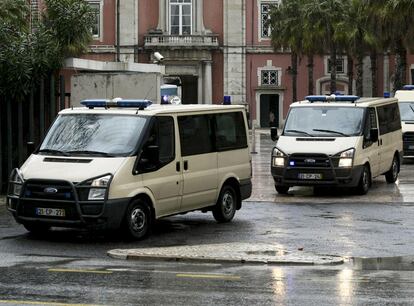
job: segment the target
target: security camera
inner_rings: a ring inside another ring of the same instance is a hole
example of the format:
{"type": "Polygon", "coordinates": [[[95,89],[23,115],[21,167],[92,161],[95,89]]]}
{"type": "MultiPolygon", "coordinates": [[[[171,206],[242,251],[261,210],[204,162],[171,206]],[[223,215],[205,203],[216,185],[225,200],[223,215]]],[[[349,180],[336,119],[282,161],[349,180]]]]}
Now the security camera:
{"type": "Polygon", "coordinates": [[[164,56],[158,52],[154,52],[154,56],[157,61],[162,61],[164,58],[164,56]]]}

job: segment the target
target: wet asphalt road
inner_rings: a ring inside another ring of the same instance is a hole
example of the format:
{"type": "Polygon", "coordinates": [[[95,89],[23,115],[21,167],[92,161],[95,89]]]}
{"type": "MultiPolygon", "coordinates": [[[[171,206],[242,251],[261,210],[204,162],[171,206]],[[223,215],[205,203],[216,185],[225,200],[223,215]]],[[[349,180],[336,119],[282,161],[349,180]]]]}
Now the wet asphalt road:
{"type": "Polygon", "coordinates": [[[237,212],[234,222],[227,224],[216,224],[211,214],[193,213],[167,218],[159,221],[152,236],[143,242],[126,242],[120,236],[63,229],[52,230],[46,237],[29,236],[22,226],[17,225],[5,209],[0,203],[0,304],[15,305],[62,305],[85,304],[114,305],[320,305],[413,305],[414,292],[414,162],[404,163],[398,184],[387,185],[383,177],[376,179],[370,193],[364,197],[349,195],[347,191],[335,190],[316,195],[311,188],[295,188],[286,196],[276,195],[269,172],[271,143],[266,133],[258,133],[256,149],[259,153],[253,156],[254,174],[254,191],[251,199],[243,204],[242,210],[237,212]],[[107,257],[106,252],[110,249],[209,244],[220,242],[274,243],[288,254],[299,249],[321,255],[344,256],[350,259],[342,266],[285,266],[204,264],[148,261],[144,262],[115,260],[107,257]],[[358,260],[355,265],[350,257],[369,257],[375,259],[358,260]],[[407,256],[401,265],[401,255],[407,256]]]}

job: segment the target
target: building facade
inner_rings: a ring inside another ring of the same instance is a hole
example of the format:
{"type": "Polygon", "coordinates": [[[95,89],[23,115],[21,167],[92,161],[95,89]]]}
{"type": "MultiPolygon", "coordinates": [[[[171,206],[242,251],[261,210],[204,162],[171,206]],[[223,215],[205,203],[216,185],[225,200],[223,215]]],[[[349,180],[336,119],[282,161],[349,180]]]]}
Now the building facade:
{"type": "MultiPolygon", "coordinates": [[[[87,0],[95,11],[95,25],[92,30],[94,40],[90,47],[90,52],[84,58],[89,60],[140,63],[155,63],[154,52],[160,52],[164,58],[157,63],[165,66],[164,82],[180,85],[182,103],[222,103],[224,96],[230,96],[233,103],[246,105],[251,120],[260,127],[281,126],[292,101],[292,72],[290,54],[288,50],[273,50],[271,43],[271,30],[269,26],[271,6],[279,4],[279,0],[113,0],[87,0]]],[[[329,94],[330,68],[329,55],[314,57],[314,94],[329,94]]],[[[394,56],[382,55],[378,57],[378,68],[377,75],[379,92],[390,91],[394,64],[394,56]]],[[[308,94],[308,70],[306,57],[299,59],[297,78],[297,98],[302,99],[308,94]]],[[[340,93],[348,93],[348,65],[346,56],[342,56],[336,62],[338,73],[337,86],[340,93]]],[[[371,75],[369,57],[364,60],[364,96],[371,96],[371,75]]],[[[410,55],[408,59],[410,73],[406,79],[413,82],[414,58],[410,55]]],[[[67,71],[69,77],[73,71],[73,67],[67,71]]]]}

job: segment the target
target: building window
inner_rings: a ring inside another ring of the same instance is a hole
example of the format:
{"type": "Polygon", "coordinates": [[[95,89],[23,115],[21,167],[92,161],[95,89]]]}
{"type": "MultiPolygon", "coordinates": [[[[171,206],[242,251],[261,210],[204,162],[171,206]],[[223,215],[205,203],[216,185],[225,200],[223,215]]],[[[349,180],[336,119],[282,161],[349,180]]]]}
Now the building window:
{"type": "MultiPolygon", "coordinates": [[[[336,60],[336,65],[337,73],[340,74],[344,74],[346,73],[345,68],[345,62],[344,58],[340,58],[336,60]]],[[[328,67],[327,71],[328,75],[329,73],[330,75],[332,66],[331,61],[328,57],[327,62],[328,67]]]]}
{"type": "Polygon", "coordinates": [[[261,85],[266,86],[270,86],[268,85],[275,86],[279,86],[279,71],[277,70],[262,70],[261,73],[261,85]]]}
{"type": "Polygon", "coordinates": [[[276,3],[270,3],[266,2],[268,3],[261,3],[260,6],[260,21],[261,37],[264,38],[270,38],[271,36],[271,17],[270,13],[271,9],[276,3]]]}
{"type": "Polygon", "coordinates": [[[102,22],[102,5],[101,1],[88,1],[88,2],[91,7],[93,11],[94,17],[94,23],[91,29],[91,32],[94,39],[98,39],[101,38],[102,32],[101,34],[102,22]]]}
{"type": "Polygon", "coordinates": [[[170,35],[191,35],[192,29],[192,0],[170,0],[170,35]]]}

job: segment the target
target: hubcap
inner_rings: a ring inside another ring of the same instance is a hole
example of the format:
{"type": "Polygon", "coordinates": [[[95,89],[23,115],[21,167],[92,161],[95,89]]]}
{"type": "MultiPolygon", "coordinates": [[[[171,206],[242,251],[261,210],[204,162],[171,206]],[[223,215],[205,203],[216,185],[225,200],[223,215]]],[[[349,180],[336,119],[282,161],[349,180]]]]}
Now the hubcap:
{"type": "Polygon", "coordinates": [[[223,212],[225,215],[229,215],[233,212],[234,202],[233,196],[231,192],[228,191],[224,194],[222,202],[223,212]]]}
{"type": "Polygon", "coordinates": [[[146,222],[146,215],[144,211],[140,208],[135,208],[131,213],[131,224],[132,228],[134,231],[139,232],[143,230],[145,226],[146,222]]]}

